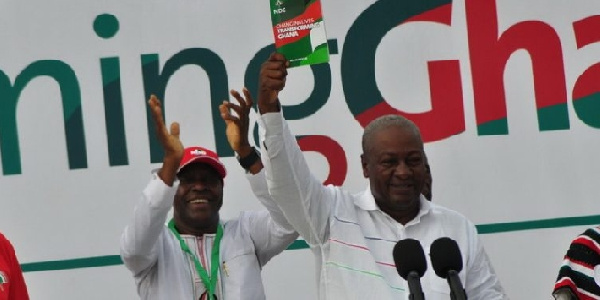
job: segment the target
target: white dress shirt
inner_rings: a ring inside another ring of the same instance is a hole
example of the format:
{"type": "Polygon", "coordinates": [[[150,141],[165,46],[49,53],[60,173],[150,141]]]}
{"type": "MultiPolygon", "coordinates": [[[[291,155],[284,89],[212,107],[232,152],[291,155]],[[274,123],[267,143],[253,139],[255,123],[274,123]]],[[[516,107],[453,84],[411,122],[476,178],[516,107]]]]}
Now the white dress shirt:
{"type": "MultiPolygon", "coordinates": [[[[170,188],[155,173],[136,206],[133,218],[122,234],[121,241],[121,256],[125,265],[134,274],[138,292],[142,300],[197,300],[197,296],[202,293],[203,284],[199,287],[194,275],[196,271],[189,262],[188,256],[181,250],[179,242],[165,224],[168,212],[172,208],[173,198],[178,186],[177,181],[170,188]]],[[[220,261],[217,286],[218,299],[243,300],[265,300],[265,295],[261,275],[261,269],[271,258],[284,250],[299,236],[285,220],[281,212],[268,195],[264,173],[254,175],[246,174],[255,195],[269,210],[253,212],[241,212],[238,218],[222,222],[224,229],[223,237],[220,246],[220,261]]]]}
{"type": "Polygon", "coordinates": [[[459,213],[421,199],[419,215],[405,225],[400,224],[378,208],[369,188],[358,194],[351,194],[341,188],[329,185],[325,186],[312,175],[294,137],[289,131],[281,113],[269,113],[261,115],[259,122],[263,144],[263,156],[270,193],[290,223],[309,244],[315,255],[320,299],[358,299],[362,300],[409,299],[408,283],[397,274],[392,254],[393,248],[398,240],[408,238],[419,240],[426,254],[428,269],[421,280],[423,291],[427,300],[450,300],[449,286],[445,279],[438,277],[432,269],[429,257],[430,243],[441,237],[448,237],[457,241],[463,258],[463,269],[459,275],[470,300],[508,299],[504,292],[478,237],[475,226],[459,213]]]}

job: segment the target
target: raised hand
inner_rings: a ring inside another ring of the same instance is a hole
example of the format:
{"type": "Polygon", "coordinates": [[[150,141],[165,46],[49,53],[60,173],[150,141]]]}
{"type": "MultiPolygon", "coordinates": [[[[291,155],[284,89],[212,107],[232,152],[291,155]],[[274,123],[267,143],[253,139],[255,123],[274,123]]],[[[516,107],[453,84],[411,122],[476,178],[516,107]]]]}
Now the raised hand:
{"type": "Polygon", "coordinates": [[[248,90],[244,87],[243,91],[244,97],[241,96],[239,92],[231,89],[230,94],[235,98],[239,104],[237,105],[228,101],[224,101],[219,107],[221,115],[226,124],[226,133],[228,141],[231,147],[240,157],[244,157],[249,154],[252,150],[249,143],[248,130],[249,132],[249,114],[253,104],[253,100],[248,90]],[[235,115],[232,114],[232,109],[235,113],[235,115]]]}
{"type": "Polygon", "coordinates": [[[261,66],[259,78],[258,101],[259,112],[262,114],[270,112],[276,112],[280,110],[280,107],[278,97],[279,92],[284,88],[287,74],[287,68],[290,64],[281,53],[272,53],[268,59],[261,66]]]}
{"type": "Polygon", "coordinates": [[[158,174],[161,179],[168,185],[171,186],[175,179],[180,161],[183,155],[183,145],[180,139],[180,128],[179,123],[173,122],[170,126],[170,130],[167,130],[163,117],[161,102],[156,96],[152,95],[148,101],[148,104],[151,110],[151,114],[155,124],[156,131],[156,135],[161,144],[164,151],[163,165],[158,174]]]}

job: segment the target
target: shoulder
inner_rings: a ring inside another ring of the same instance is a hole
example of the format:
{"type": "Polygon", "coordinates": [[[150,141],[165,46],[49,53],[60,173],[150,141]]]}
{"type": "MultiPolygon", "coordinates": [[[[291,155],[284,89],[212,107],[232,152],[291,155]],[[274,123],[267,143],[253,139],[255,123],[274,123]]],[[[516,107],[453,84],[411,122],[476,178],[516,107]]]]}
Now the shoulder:
{"type": "Polygon", "coordinates": [[[248,211],[240,211],[237,217],[221,221],[226,231],[236,231],[246,233],[249,229],[253,223],[270,218],[270,213],[266,210],[248,211]]]}
{"type": "Polygon", "coordinates": [[[0,248],[10,248],[12,249],[13,247],[9,240],[1,233],[0,234],[0,248]]]}
{"type": "Polygon", "coordinates": [[[15,250],[11,242],[1,233],[0,234],[0,256],[14,256],[15,250]]]}
{"type": "Polygon", "coordinates": [[[254,219],[268,218],[270,215],[269,211],[265,209],[260,209],[262,210],[255,210],[241,211],[237,217],[229,220],[224,223],[241,223],[253,220],[254,219]]]}
{"type": "Polygon", "coordinates": [[[431,208],[431,212],[435,213],[434,214],[451,218],[462,220],[469,221],[468,218],[461,213],[457,211],[447,207],[440,205],[436,203],[430,203],[431,208]]]}
{"type": "Polygon", "coordinates": [[[440,205],[435,203],[430,203],[430,211],[431,217],[445,224],[475,229],[475,226],[472,221],[467,218],[466,216],[459,212],[449,208],[440,205]]]}
{"type": "Polygon", "coordinates": [[[252,240],[253,228],[251,224],[256,216],[261,214],[260,212],[248,211],[241,211],[237,217],[223,221],[222,222],[224,232],[223,237],[223,245],[227,245],[226,249],[232,246],[240,249],[234,250],[230,249],[226,250],[228,254],[224,254],[227,256],[232,253],[247,252],[251,252],[254,248],[252,240]]]}
{"type": "Polygon", "coordinates": [[[600,226],[592,227],[587,229],[582,233],[571,241],[571,246],[576,245],[580,245],[593,251],[600,255],[600,226]]]}

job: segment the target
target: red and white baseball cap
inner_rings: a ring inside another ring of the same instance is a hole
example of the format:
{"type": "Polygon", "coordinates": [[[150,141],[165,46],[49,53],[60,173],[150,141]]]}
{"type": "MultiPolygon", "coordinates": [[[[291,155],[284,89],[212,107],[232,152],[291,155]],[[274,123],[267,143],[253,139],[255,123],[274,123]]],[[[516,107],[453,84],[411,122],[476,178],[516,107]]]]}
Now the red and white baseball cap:
{"type": "Polygon", "coordinates": [[[184,149],[184,153],[179,166],[178,172],[186,166],[192,163],[204,163],[209,165],[215,169],[221,176],[223,179],[226,175],[226,169],[223,163],[219,159],[218,155],[214,152],[208,149],[201,147],[189,147],[184,149]]]}

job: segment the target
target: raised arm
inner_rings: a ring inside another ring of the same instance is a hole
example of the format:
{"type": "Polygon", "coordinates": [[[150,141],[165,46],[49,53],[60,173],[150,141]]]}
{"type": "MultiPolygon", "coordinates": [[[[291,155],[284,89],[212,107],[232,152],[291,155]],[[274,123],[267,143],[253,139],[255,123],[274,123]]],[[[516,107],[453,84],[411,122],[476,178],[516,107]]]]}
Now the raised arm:
{"type": "Polygon", "coordinates": [[[126,266],[136,274],[150,267],[157,261],[157,244],[164,227],[168,212],[172,206],[175,190],[174,183],[181,158],[183,154],[183,146],[179,138],[179,123],[172,123],[169,131],[164,124],[161,103],[156,97],[152,96],[148,102],[156,128],[156,134],[164,150],[163,165],[157,173],[155,179],[150,182],[143,192],[141,198],[136,205],[133,218],[125,229],[121,237],[121,256],[126,266]]]}
{"type": "Polygon", "coordinates": [[[263,164],[258,153],[254,148],[250,146],[248,135],[249,127],[249,115],[253,102],[248,90],[243,88],[244,98],[236,91],[231,90],[231,95],[237,100],[238,104],[231,103],[225,100],[219,108],[222,117],[226,124],[226,133],[229,144],[239,157],[240,163],[246,170],[246,177],[256,198],[266,207],[269,214],[257,214],[249,219],[251,230],[250,234],[255,243],[259,260],[263,265],[275,255],[286,249],[288,245],[299,236],[285,218],[282,212],[272,198],[268,191],[267,183],[263,168],[263,164]]]}
{"type": "Polygon", "coordinates": [[[290,132],[281,112],[278,94],[285,86],[288,62],[281,54],[273,53],[261,67],[259,82],[258,106],[261,114],[259,121],[261,128],[261,139],[263,143],[263,161],[265,165],[270,193],[281,209],[289,222],[310,245],[320,245],[327,241],[329,231],[330,214],[336,200],[334,189],[323,186],[321,182],[312,175],[294,136],[290,132]]]}

